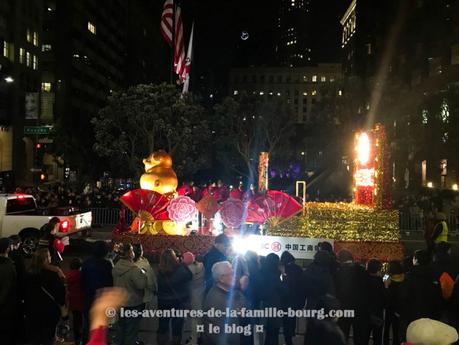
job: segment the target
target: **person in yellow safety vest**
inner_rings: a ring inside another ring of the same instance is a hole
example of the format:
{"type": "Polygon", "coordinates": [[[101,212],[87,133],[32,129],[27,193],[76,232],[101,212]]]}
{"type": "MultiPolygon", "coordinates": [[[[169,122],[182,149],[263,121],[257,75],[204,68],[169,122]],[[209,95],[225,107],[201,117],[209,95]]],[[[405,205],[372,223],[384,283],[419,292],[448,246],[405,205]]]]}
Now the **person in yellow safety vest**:
{"type": "Polygon", "coordinates": [[[439,212],[436,217],[438,222],[435,226],[433,233],[432,238],[433,243],[437,244],[443,242],[448,242],[448,226],[446,222],[446,215],[443,213],[439,212]]]}

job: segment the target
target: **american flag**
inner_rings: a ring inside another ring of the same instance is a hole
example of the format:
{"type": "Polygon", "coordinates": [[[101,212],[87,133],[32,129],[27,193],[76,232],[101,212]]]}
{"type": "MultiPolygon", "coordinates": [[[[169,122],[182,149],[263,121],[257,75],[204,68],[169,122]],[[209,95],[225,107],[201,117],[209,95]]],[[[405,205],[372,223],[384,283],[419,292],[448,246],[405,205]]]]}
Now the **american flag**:
{"type": "Polygon", "coordinates": [[[182,82],[184,81],[186,75],[185,62],[185,53],[183,31],[183,25],[181,13],[181,8],[178,4],[176,8],[175,19],[175,26],[174,49],[174,66],[175,72],[179,77],[179,81],[182,82]]]}
{"type": "Polygon", "coordinates": [[[172,30],[173,26],[173,0],[166,0],[163,6],[163,12],[162,12],[160,28],[162,34],[166,42],[171,46],[172,46],[172,40],[173,34],[172,30]]]}

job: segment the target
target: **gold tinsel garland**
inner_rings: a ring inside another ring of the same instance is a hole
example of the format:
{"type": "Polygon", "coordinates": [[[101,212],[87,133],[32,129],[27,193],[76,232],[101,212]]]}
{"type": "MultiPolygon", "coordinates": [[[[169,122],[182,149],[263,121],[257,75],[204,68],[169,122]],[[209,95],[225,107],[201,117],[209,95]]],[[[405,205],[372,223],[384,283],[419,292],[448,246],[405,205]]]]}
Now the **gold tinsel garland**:
{"type": "Polygon", "coordinates": [[[267,234],[277,236],[323,238],[328,238],[343,241],[374,241],[379,242],[396,241],[400,241],[398,211],[390,210],[379,210],[371,207],[349,203],[328,203],[308,202],[305,207],[305,213],[278,224],[268,223],[267,234]]]}

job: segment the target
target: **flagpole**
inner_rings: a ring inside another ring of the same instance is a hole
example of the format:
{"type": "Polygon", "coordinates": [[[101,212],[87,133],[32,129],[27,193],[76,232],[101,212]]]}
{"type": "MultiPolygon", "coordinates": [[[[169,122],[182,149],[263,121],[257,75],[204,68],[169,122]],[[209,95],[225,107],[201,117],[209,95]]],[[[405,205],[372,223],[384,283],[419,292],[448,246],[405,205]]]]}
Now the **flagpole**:
{"type": "Polygon", "coordinates": [[[174,76],[174,70],[175,42],[175,25],[176,17],[175,19],[176,11],[176,3],[177,2],[173,1],[173,6],[172,25],[172,47],[170,56],[171,60],[170,77],[170,84],[173,84],[174,76]]]}
{"type": "Polygon", "coordinates": [[[189,42],[187,52],[187,56],[186,63],[189,67],[183,87],[182,92],[182,94],[190,92],[189,91],[190,78],[191,70],[191,66],[193,59],[193,55],[194,35],[194,23],[193,21],[192,25],[189,42]]]}

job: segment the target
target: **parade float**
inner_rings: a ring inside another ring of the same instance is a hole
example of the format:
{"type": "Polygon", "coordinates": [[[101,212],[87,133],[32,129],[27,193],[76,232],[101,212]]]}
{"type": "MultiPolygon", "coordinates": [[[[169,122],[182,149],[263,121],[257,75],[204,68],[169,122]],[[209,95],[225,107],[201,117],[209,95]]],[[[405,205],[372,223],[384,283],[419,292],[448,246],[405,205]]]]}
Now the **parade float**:
{"type": "Polygon", "coordinates": [[[301,203],[284,192],[268,189],[268,153],[260,153],[258,193],[242,200],[231,197],[220,203],[210,194],[196,202],[187,196],[176,194],[178,183],[172,164],[172,158],[164,151],[156,151],[144,160],[145,171],[140,180],[141,189],[129,191],[120,198],[121,202],[137,216],[129,226],[123,223],[123,216],[114,232],[114,239],[121,241],[142,242],[145,251],[158,252],[168,247],[203,255],[212,245],[214,236],[223,231],[233,238],[233,244],[238,251],[253,250],[262,255],[272,252],[280,253],[287,249],[298,259],[311,259],[316,251],[318,242],[328,240],[337,252],[342,249],[349,249],[359,261],[375,258],[386,261],[404,258],[404,249],[400,242],[399,221],[398,211],[391,209],[391,181],[389,155],[383,126],[377,124],[372,131],[357,133],[355,137],[355,155],[353,175],[353,203],[306,202],[306,185],[301,203]],[[240,230],[249,224],[261,229],[262,235],[242,235],[240,230]],[[215,218],[221,219],[222,227],[212,225],[215,218]]]}

